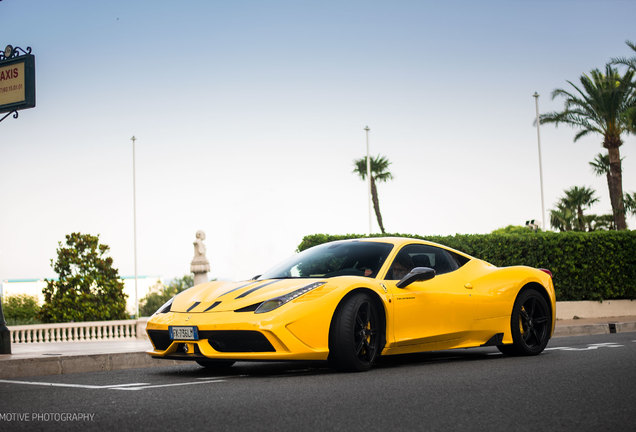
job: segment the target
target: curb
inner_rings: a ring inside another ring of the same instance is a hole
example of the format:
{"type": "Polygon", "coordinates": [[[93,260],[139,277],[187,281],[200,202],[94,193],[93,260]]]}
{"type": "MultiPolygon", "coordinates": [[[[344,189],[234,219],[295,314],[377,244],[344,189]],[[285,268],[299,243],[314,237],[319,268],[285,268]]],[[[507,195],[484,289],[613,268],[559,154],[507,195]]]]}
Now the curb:
{"type": "Polygon", "coordinates": [[[553,337],[578,336],[586,335],[609,334],[613,333],[636,332],[636,322],[624,322],[620,323],[612,322],[600,323],[581,325],[572,325],[556,326],[553,337]]]}
{"type": "Polygon", "coordinates": [[[118,370],[138,368],[144,368],[166,366],[173,366],[180,363],[175,360],[164,360],[154,359],[144,352],[129,352],[127,353],[79,355],[66,356],[64,355],[36,358],[3,360],[1,363],[0,378],[10,378],[45,375],[55,375],[118,370]]]}

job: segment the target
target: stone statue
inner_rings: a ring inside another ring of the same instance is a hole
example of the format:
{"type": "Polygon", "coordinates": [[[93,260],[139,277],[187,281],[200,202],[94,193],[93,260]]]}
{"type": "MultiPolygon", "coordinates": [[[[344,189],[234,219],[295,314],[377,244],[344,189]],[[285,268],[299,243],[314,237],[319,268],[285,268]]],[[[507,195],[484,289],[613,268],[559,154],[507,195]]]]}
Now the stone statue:
{"type": "Polygon", "coordinates": [[[210,271],[210,265],[206,255],[206,248],[203,242],[206,238],[205,234],[202,230],[196,231],[196,239],[193,243],[194,247],[194,257],[191,263],[191,271],[194,275],[194,286],[208,281],[207,273],[210,271]]]}

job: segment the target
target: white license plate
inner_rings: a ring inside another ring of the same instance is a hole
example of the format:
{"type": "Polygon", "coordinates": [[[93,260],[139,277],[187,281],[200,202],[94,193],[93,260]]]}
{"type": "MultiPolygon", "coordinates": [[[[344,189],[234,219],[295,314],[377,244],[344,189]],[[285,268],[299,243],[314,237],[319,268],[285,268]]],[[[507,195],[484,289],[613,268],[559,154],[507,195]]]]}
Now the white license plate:
{"type": "Polygon", "coordinates": [[[193,326],[171,326],[169,328],[170,338],[173,340],[198,340],[198,334],[197,327],[193,326]]]}

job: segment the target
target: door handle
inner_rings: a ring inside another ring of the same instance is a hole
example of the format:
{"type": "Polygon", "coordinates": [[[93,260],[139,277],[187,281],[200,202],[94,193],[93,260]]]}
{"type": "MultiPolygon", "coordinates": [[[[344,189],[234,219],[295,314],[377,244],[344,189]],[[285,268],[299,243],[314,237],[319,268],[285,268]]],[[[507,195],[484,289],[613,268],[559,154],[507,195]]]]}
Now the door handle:
{"type": "Polygon", "coordinates": [[[473,287],[471,283],[467,283],[463,286],[467,289],[473,289],[473,287]]]}

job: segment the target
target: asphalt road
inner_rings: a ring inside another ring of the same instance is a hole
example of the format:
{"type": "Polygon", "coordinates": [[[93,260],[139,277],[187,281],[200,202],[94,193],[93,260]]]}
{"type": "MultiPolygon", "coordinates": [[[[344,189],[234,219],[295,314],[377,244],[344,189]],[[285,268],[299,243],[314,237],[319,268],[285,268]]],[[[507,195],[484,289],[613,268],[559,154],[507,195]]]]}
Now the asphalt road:
{"type": "Polygon", "coordinates": [[[334,373],[322,364],[296,363],[238,363],[223,377],[189,363],[174,367],[27,378],[0,381],[0,430],[190,430],[223,431],[340,430],[347,431],[414,430],[550,431],[557,430],[594,431],[636,431],[636,332],[605,335],[554,338],[541,356],[520,358],[504,357],[494,348],[450,351],[395,357],[384,360],[377,368],[365,373],[334,373]]]}

